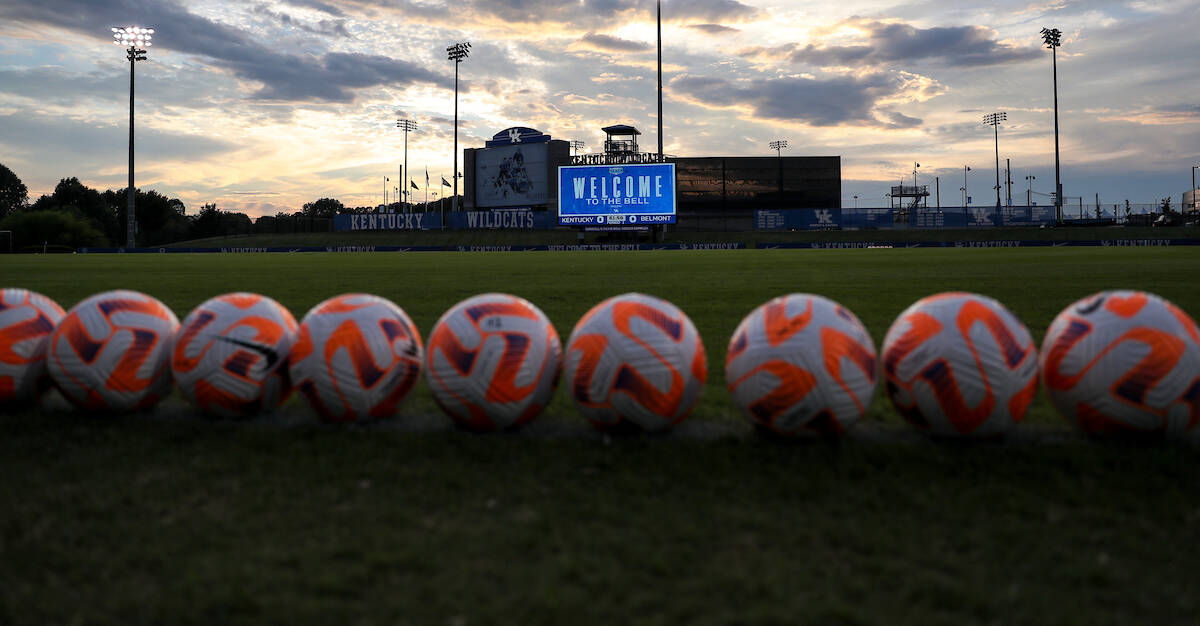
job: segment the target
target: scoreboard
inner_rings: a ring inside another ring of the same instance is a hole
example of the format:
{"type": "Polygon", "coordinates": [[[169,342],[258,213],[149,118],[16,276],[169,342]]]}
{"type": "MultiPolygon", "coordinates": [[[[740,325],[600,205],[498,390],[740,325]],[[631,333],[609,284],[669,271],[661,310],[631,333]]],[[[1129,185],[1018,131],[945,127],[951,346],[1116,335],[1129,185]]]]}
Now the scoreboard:
{"type": "Polygon", "coordinates": [[[620,225],[637,226],[675,223],[677,210],[674,163],[655,163],[588,166],[565,166],[559,168],[559,224],[580,226],[599,225],[620,225]]]}

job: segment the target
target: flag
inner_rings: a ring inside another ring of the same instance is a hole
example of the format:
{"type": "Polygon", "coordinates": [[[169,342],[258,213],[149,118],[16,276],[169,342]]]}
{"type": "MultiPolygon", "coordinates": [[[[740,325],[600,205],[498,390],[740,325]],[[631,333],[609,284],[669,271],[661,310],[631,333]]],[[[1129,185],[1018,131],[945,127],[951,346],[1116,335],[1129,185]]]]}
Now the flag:
{"type": "Polygon", "coordinates": [[[416,183],[414,181],[410,180],[411,187],[418,190],[420,189],[416,183]]]}
{"type": "Polygon", "coordinates": [[[429,183],[429,174],[427,168],[425,170],[425,174],[426,186],[428,189],[429,183]]]}
{"type": "Polygon", "coordinates": [[[452,186],[450,183],[445,180],[444,176],[442,176],[441,179],[442,185],[447,187],[452,186]]]}

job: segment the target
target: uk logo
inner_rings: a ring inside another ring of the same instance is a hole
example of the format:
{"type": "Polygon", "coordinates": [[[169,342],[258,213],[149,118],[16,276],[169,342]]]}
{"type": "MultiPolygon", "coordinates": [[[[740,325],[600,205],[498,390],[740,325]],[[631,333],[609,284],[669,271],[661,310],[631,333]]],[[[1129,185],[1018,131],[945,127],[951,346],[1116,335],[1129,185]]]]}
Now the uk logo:
{"type": "Polygon", "coordinates": [[[981,226],[992,225],[992,221],[989,209],[979,208],[972,208],[971,210],[973,222],[973,225],[981,226]]]}
{"type": "Polygon", "coordinates": [[[515,128],[509,128],[508,133],[509,139],[511,143],[521,143],[521,134],[519,129],[515,128]]]}
{"type": "Polygon", "coordinates": [[[826,210],[816,210],[815,213],[818,225],[833,225],[833,216],[832,211],[826,210]]]}

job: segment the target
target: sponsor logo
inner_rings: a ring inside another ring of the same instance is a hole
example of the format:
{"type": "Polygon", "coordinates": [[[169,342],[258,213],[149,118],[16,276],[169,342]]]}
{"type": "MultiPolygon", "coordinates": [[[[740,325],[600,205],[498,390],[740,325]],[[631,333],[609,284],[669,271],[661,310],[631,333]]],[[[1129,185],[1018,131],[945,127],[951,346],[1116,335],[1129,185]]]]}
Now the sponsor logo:
{"type": "Polygon", "coordinates": [[[279,361],[279,354],[272,348],[248,341],[246,341],[231,337],[218,335],[216,339],[224,341],[251,350],[260,354],[266,359],[266,369],[269,370],[273,369],[275,364],[279,361]]]}

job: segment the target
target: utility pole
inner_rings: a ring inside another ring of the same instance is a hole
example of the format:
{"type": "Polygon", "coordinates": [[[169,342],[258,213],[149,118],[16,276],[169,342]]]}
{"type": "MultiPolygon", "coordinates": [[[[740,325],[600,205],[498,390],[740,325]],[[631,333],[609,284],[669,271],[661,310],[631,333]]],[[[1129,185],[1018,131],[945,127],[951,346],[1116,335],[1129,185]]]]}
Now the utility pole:
{"type": "Polygon", "coordinates": [[[1012,189],[1011,168],[1011,159],[1006,157],[1006,167],[1005,171],[1006,177],[1006,207],[1012,207],[1012,189]]]}

